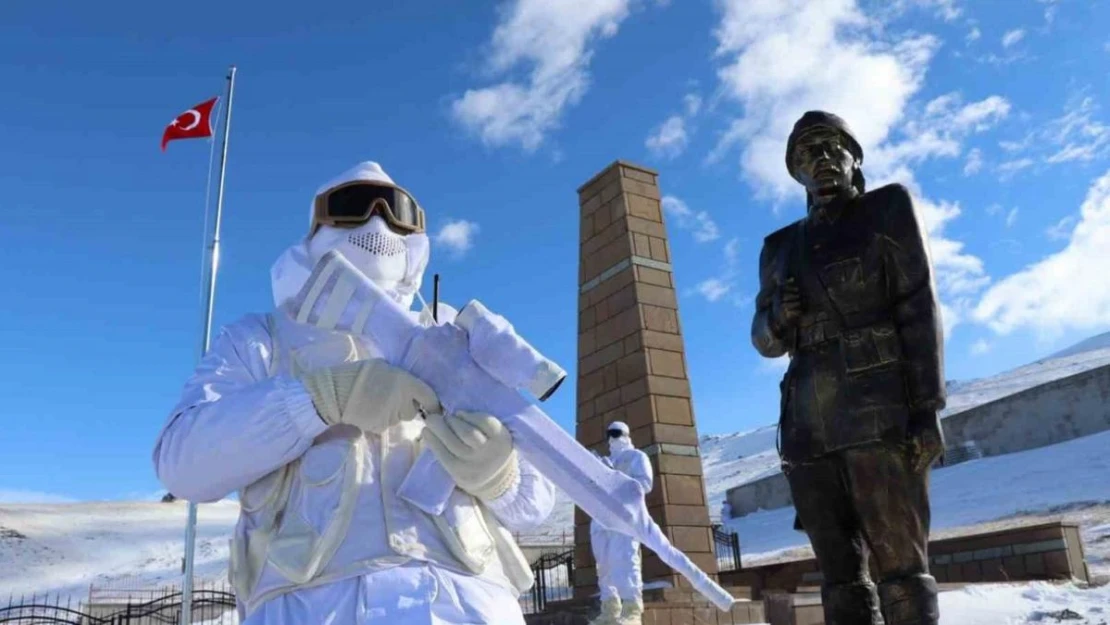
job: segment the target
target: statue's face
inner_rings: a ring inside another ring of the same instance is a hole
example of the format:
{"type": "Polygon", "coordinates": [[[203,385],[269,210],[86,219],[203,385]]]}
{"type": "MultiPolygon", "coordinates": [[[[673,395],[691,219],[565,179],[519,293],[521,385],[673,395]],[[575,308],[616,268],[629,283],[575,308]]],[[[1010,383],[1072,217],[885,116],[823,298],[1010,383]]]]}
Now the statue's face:
{"type": "Polygon", "coordinates": [[[791,158],[796,176],[811,195],[817,198],[830,198],[851,187],[856,161],[854,157],[838,131],[830,128],[815,128],[800,137],[796,142],[791,158]]]}

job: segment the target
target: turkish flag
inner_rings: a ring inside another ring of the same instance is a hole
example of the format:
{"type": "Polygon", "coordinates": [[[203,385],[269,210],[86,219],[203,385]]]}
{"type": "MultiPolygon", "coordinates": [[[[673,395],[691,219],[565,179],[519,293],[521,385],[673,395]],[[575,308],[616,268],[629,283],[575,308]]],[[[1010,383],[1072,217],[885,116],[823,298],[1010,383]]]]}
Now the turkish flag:
{"type": "Polygon", "coordinates": [[[181,139],[202,138],[212,136],[211,117],[212,110],[218,99],[218,96],[197,105],[181,114],[167,126],[162,137],[161,148],[164,153],[168,141],[181,139]]]}

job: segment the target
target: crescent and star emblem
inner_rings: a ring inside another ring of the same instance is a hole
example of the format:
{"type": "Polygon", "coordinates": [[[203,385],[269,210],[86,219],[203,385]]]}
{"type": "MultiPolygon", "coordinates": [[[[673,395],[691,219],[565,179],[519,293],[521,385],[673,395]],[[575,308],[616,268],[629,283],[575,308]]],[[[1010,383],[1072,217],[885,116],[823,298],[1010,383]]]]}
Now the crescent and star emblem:
{"type": "Polygon", "coordinates": [[[185,131],[189,131],[197,127],[201,119],[200,113],[194,109],[189,109],[191,110],[184,112],[179,120],[187,116],[191,115],[193,119],[190,124],[180,128],[185,131]]]}

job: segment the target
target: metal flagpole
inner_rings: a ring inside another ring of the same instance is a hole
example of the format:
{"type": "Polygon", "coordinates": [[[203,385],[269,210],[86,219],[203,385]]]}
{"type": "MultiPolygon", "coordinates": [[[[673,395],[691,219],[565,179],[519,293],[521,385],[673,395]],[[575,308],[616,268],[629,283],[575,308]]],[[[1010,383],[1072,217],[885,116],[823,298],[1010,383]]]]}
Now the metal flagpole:
{"type": "MultiPolygon", "coordinates": [[[[228,83],[227,102],[223,133],[223,139],[220,162],[214,232],[209,248],[208,283],[205,296],[201,357],[205,355],[209,349],[219,257],[220,237],[226,167],[236,67],[232,65],[227,76],[228,83]]],[[[190,625],[192,621],[193,567],[195,552],[197,506],[196,502],[189,502],[185,541],[185,554],[183,566],[181,625],[190,625]]]]}

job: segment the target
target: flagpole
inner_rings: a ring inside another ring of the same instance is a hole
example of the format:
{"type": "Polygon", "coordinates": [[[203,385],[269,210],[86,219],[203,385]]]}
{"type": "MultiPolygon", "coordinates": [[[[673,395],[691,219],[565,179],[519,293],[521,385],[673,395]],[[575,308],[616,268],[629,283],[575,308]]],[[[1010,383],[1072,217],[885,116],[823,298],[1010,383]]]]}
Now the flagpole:
{"type": "MultiPolygon", "coordinates": [[[[218,180],[217,201],[213,238],[209,246],[210,253],[207,272],[208,282],[205,294],[204,319],[202,334],[201,358],[209,351],[219,257],[220,240],[225,178],[236,68],[233,64],[227,76],[227,103],[224,121],[223,136],[218,180]]],[[[196,535],[197,503],[189,501],[188,506],[188,514],[185,538],[185,553],[183,571],[181,625],[190,625],[192,621],[193,575],[196,535]]]]}

